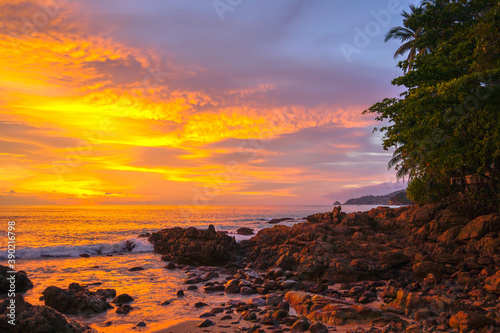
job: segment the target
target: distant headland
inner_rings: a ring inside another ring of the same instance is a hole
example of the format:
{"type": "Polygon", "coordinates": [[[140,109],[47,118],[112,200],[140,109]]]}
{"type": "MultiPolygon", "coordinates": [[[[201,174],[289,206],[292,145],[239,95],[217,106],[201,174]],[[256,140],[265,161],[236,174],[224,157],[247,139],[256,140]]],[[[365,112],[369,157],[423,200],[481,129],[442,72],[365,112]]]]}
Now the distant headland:
{"type": "MultiPolygon", "coordinates": [[[[352,198],[346,201],[343,205],[412,205],[413,203],[408,199],[406,194],[406,190],[400,190],[384,195],[375,196],[371,195],[364,196],[357,198],[352,198]]],[[[336,201],[333,205],[340,205],[340,202],[336,201]]]]}

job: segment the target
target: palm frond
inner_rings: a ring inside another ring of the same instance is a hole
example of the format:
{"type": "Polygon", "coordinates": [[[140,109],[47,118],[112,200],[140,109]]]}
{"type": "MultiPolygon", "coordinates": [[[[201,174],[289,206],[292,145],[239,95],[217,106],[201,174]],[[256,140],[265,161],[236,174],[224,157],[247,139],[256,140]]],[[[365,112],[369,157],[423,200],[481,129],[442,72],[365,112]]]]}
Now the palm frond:
{"type": "Polygon", "coordinates": [[[414,41],[408,41],[399,47],[397,51],[396,51],[394,55],[394,59],[395,59],[400,56],[404,55],[407,51],[409,51],[413,50],[414,46],[414,41]]]}

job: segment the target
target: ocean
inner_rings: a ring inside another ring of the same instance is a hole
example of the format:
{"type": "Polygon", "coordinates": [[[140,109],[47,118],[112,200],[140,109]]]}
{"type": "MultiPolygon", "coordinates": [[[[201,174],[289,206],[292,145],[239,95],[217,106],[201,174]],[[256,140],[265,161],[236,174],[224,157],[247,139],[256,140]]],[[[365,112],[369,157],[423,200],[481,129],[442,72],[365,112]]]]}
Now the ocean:
{"type": "MultiPolygon", "coordinates": [[[[184,270],[169,271],[163,268],[167,263],[160,261],[160,256],[152,252],[153,248],[145,238],[138,238],[139,234],[153,232],[164,228],[193,226],[206,229],[212,223],[218,231],[226,231],[238,241],[252,237],[235,234],[239,227],[249,227],[257,231],[274,226],[266,222],[274,218],[290,218],[294,221],[280,223],[286,225],[304,222],[303,218],[314,213],[331,211],[333,206],[202,206],[195,208],[172,206],[0,206],[0,240],[0,264],[7,265],[7,230],[9,221],[15,221],[16,270],[25,270],[35,286],[24,295],[26,300],[35,305],[44,303],[39,299],[42,292],[51,285],[66,289],[73,281],[84,285],[100,283],[88,288],[94,291],[99,288],[113,288],[120,294],[127,293],[136,299],[131,304],[134,309],[127,315],[116,314],[113,309],[98,315],[77,318],[101,332],[151,332],[167,325],[188,319],[198,318],[201,313],[232,299],[246,300],[255,296],[226,295],[222,293],[206,294],[201,290],[189,291],[182,285],[187,276],[184,270]],[[136,244],[132,252],[126,252],[124,246],[126,241],[136,244]],[[205,309],[195,309],[193,304],[200,301],[209,304],[205,309]],[[185,290],[185,296],[179,299],[175,293],[180,289],[185,290]],[[129,268],[142,266],[144,271],[128,272],[129,268]],[[141,321],[146,322],[146,327],[135,327],[141,321]],[[168,305],[160,305],[167,300],[172,302],[168,305]],[[79,256],[88,253],[88,258],[79,256]]],[[[343,212],[366,211],[377,206],[354,206],[342,206],[343,212]]]]}

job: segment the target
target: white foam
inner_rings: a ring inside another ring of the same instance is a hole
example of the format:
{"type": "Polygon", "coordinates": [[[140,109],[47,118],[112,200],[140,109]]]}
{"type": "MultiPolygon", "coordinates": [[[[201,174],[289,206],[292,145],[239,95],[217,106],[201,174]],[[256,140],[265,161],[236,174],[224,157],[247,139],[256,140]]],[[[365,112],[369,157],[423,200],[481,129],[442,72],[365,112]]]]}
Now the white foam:
{"type": "MultiPolygon", "coordinates": [[[[16,249],[15,256],[18,258],[31,259],[43,257],[76,257],[82,254],[96,255],[123,252],[128,252],[126,245],[127,240],[135,245],[131,252],[149,252],[153,251],[153,245],[145,238],[132,238],[130,239],[125,239],[116,243],[102,243],[86,245],[81,245],[75,246],[67,245],[51,246],[35,248],[26,248],[16,249]]],[[[0,252],[0,259],[7,259],[7,251],[5,250],[0,252]]]]}

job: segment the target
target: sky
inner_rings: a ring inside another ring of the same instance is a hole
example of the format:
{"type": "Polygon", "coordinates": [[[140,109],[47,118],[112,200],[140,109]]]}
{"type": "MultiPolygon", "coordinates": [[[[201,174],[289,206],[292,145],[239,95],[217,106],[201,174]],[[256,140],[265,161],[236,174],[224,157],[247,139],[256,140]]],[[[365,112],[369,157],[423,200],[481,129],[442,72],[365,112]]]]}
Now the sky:
{"type": "Polygon", "coordinates": [[[396,97],[402,90],[389,82],[402,74],[393,55],[399,44],[396,40],[384,43],[384,35],[389,28],[401,24],[401,11],[409,7],[410,1],[256,0],[98,0],[0,0],[0,204],[168,204],[172,205],[253,204],[329,204],[368,194],[385,194],[404,188],[406,184],[396,180],[394,170],[386,170],[392,152],[382,150],[382,135],[372,129],[379,125],[372,114],[362,114],[363,110],[386,97],[396,97]]]}

